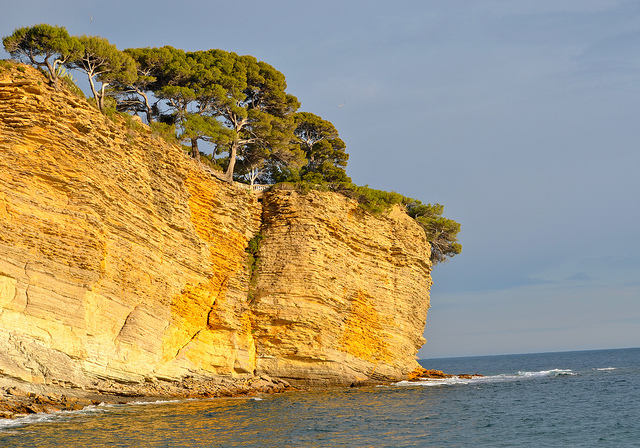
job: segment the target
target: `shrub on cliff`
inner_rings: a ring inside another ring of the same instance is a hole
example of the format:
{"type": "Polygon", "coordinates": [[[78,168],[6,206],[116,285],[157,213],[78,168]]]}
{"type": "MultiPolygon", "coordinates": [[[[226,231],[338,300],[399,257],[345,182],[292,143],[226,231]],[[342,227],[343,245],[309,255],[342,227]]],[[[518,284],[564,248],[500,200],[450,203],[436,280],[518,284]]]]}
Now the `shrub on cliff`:
{"type": "Polygon", "coordinates": [[[437,204],[424,204],[420,201],[406,197],[397,193],[372,189],[367,186],[363,187],[353,186],[350,190],[365,210],[375,214],[379,214],[388,210],[394,205],[398,204],[404,207],[408,215],[415,219],[425,232],[427,239],[431,246],[431,261],[435,264],[443,262],[449,258],[461,253],[461,246],[458,241],[458,234],[461,229],[460,224],[453,220],[443,217],[444,206],[437,204]]]}
{"type": "Polygon", "coordinates": [[[437,204],[423,204],[419,201],[413,200],[406,205],[407,213],[417,221],[424,229],[432,250],[431,259],[434,263],[440,263],[460,253],[462,248],[458,241],[457,236],[461,229],[461,225],[455,221],[442,216],[444,206],[437,204]]]}
{"type": "Polygon", "coordinates": [[[178,144],[179,142],[176,133],[175,125],[159,122],[150,122],[149,126],[153,132],[154,135],[161,138],[165,140],[171,144],[178,144]]]}
{"type": "Polygon", "coordinates": [[[12,63],[6,60],[2,59],[1,61],[0,59],[0,72],[4,70],[2,69],[12,69],[10,68],[14,65],[12,63]]]}
{"type": "Polygon", "coordinates": [[[253,291],[257,283],[257,278],[260,261],[259,253],[264,237],[259,231],[253,237],[248,243],[245,252],[247,255],[247,265],[249,269],[249,283],[250,287],[249,292],[249,300],[253,299],[253,291]]]}
{"type": "Polygon", "coordinates": [[[77,85],[71,74],[63,66],[59,65],[56,71],[58,78],[67,89],[80,98],[87,99],[83,91],[77,85]]]}

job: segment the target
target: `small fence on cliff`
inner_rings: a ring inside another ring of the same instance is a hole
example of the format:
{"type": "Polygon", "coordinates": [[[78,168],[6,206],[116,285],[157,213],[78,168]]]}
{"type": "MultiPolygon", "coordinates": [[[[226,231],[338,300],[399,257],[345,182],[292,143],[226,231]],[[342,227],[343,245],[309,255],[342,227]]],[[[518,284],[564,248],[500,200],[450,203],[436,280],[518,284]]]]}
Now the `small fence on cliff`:
{"type": "Polygon", "coordinates": [[[256,184],[250,185],[237,182],[234,182],[234,185],[241,188],[255,192],[263,192],[267,190],[273,186],[273,184],[256,184]]]}
{"type": "MultiPolygon", "coordinates": [[[[251,185],[233,181],[233,185],[237,187],[257,193],[261,193],[267,190],[273,186],[273,184],[255,184],[251,185]]],[[[203,170],[211,175],[211,176],[223,181],[227,181],[224,177],[223,173],[216,171],[205,165],[201,164],[199,165],[203,170]]]]}

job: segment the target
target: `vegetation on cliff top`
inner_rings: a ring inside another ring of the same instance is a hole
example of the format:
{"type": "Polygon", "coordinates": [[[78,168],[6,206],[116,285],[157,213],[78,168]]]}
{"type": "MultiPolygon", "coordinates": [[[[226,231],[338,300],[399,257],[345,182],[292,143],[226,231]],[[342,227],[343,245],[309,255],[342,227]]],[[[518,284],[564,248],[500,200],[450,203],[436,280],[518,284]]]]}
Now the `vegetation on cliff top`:
{"type": "Polygon", "coordinates": [[[354,185],[345,170],[349,158],[346,147],[333,124],[312,113],[298,111],[300,104],[296,97],[286,92],[285,76],[270,65],[255,58],[217,49],[187,52],[168,46],[157,48],[133,48],[120,51],[106,39],[98,36],[71,36],[64,27],[41,24],[17,29],[11,35],[3,38],[4,49],[13,57],[43,69],[56,90],[62,78],[67,85],[72,79],[64,69],[77,70],[86,75],[95,104],[102,113],[110,114],[115,112],[143,114],[151,127],[171,140],[189,144],[188,150],[192,157],[224,172],[227,181],[240,180],[291,185],[300,190],[317,189],[331,190],[355,199],[369,212],[379,214],[396,204],[404,206],[409,214],[422,226],[432,247],[432,262],[438,263],[461,252],[457,238],[461,225],[442,216],[443,206],[428,204],[398,194],[354,185]],[[200,151],[198,142],[206,142],[211,149],[209,154],[200,151]]]}

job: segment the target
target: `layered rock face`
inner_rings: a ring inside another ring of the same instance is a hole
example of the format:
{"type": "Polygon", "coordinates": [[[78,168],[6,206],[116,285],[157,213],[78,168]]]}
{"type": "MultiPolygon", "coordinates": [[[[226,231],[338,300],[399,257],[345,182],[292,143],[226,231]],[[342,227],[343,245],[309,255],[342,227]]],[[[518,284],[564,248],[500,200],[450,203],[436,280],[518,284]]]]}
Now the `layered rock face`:
{"type": "Polygon", "coordinates": [[[262,233],[263,238],[255,286],[252,292],[251,308],[255,317],[255,332],[258,369],[296,382],[300,378],[321,384],[376,379],[401,378],[416,367],[415,355],[425,341],[422,337],[429,303],[430,273],[429,251],[423,230],[409,217],[397,207],[386,217],[375,217],[365,212],[353,201],[336,194],[312,192],[302,196],[295,193],[278,192],[265,194],[262,233]]]}
{"type": "Polygon", "coordinates": [[[84,101],[66,92],[55,92],[29,67],[25,74],[0,72],[0,335],[0,372],[29,382],[58,381],[82,385],[91,377],[106,377],[124,381],[141,381],[149,377],[177,379],[185,375],[241,374],[254,371],[255,349],[248,327],[244,246],[260,225],[260,209],[253,195],[212,178],[174,147],[152,137],[142,126],[141,133],[113,123],[99,114],[84,101]]]}
{"type": "Polygon", "coordinates": [[[124,383],[191,378],[243,378],[262,373],[299,382],[346,383],[356,381],[401,379],[418,365],[414,358],[421,344],[429,298],[430,276],[429,249],[421,228],[400,210],[376,218],[360,210],[353,201],[331,193],[271,192],[261,196],[217,179],[176,148],[153,136],[148,127],[134,122],[124,127],[101,115],[85,101],[64,90],[55,92],[38,72],[26,66],[0,67],[0,375],[26,382],[86,387],[96,380],[107,379],[124,383]],[[245,250],[250,239],[263,236],[256,264],[251,266],[245,250]]]}

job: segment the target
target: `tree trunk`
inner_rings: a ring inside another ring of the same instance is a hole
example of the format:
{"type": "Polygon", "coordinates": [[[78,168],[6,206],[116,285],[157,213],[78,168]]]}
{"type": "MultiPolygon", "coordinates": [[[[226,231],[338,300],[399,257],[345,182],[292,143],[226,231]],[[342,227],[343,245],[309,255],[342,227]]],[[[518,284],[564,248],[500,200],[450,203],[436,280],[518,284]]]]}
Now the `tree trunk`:
{"type": "Polygon", "coordinates": [[[105,87],[109,84],[107,83],[102,83],[101,88],[99,95],[99,98],[97,98],[99,109],[103,114],[104,112],[104,105],[105,91],[105,87]]]}
{"type": "Polygon", "coordinates": [[[87,74],[90,85],[91,91],[93,95],[96,102],[96,105],[102,113],[102,109],[100,108],[99,95],[95,88],[95,83],[94,85],[93,77],[89,74],[87,74]]]}
{"type": "Polygon", "coordinates": [[[145,110],[147,119],[147,124],[150,124],[152,121],[152,108],[149,102],[148,97],[143,91],[139,91],[141,95],[144,99],[145,110]]]}
{"type": "MultiPolygon", "coordinates": [[[[49,72],[49,77],[53,85],[55,90],[58,91],[59,89],[58,78],[56,72],[55,61],[53,65],[47,60],[45,60],[45,63],[47,68],[49,72]]],[[[40,65],[42,64],[37,64],[40,65]]]]}
{"type": "Polygon", "coordinates": [[[195,160],[199,162],[200,161],[200,157],[198,145],[198,139],[196,136],[195,138],[191,138],[191,155],[195,160]]]}
{"type": "Polygon", "coordinates": [[[225,173],[225,180],[230,183],[233,183],[233,176],[236,160],[238,142],[237,139],[234,139],[229,154],[229,162],[227,170],[225,173]]]}

